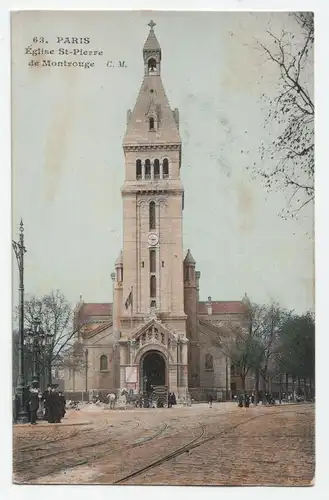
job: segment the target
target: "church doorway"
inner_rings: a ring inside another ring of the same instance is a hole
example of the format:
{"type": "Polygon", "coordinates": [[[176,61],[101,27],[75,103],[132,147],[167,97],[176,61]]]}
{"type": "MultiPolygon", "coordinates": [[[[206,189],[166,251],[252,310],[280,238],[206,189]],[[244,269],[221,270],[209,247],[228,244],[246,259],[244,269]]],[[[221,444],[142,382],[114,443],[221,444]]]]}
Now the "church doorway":
{"type": "Polygon", "coordinates": [[[141,362],[141,373],[142,391],[147,393],[152,392],[152,388],[156,386],[166,386],[166,363],[164,357],[160,352],[154,350],[152,351],[148,351],[142,359],[141,362]]]}

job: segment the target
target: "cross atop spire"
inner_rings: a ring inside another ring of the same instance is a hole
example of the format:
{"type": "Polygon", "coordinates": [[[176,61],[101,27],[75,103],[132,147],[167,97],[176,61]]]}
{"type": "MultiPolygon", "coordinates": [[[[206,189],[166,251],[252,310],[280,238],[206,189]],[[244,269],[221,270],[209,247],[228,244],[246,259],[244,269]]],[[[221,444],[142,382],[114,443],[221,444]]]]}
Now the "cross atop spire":
{"type": "Polygon", "coordinates": [[[148,24],[149,27],[150,25],[150,28],[153,32],[153,29],[156,24],[152,19],[148,24]]]}

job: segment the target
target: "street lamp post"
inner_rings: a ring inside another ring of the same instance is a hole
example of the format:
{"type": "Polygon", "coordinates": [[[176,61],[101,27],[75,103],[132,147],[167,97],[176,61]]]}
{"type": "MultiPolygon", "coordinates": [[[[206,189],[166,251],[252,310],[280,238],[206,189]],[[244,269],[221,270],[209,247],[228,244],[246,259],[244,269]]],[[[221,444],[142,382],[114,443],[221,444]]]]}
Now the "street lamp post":
{"type": "MultiPolygon", "coordinates": [[[[26,345],[28,351],[32,352],[32,383],[34,387],[40,388],[40,364],[41,350],[43,353],[43,359],[47,354],[47,350],[52,341],[52,334],[48,331],[46,331],[42,328],[40,315],[41,309],[41,304],[39,303],[39,308],[32,320],[31,328],[25,332],[24,344],[26,345]]],[[[43,419],[43,405],[40,399],[37,415],[39,419],[43,419]]]]}
{"type": "Polygon", "coordinates": [[[26,250],[24,246],[24,227],[21,219],[20,226],[20,230],[19,241],[17,242],[13,240],[12,245],[16,256],[19,272],[19,336],[18,351],[19,371],[16,390],[16,393],[18,401],[18,409],[16,417],[17,423],[28,423],[28,414],[25,405],[25,399],[24,395],[25,389],[24,364],[24,254],[26,250]]]}
{"type": "Polygon", "coordinates": [[[86,396],[89,400],[88,395],[88,349],[85,349],[85,353],[84,351],[85,357],[85,388],[86,396]]]}
{"type": "Polygon", "coordinates": [[[32,381],[33,385],[37,385],[40,386],[40,362],[41,350],[43,353],[43,358],[47,357],[47,350],[51,344],[52,340],[52,335],[49,331],[45,331],[41,325],[42,322],[40,316],[41,304],[39,304],[39,310],[33,318],[32,321],[32,325],[31,329],[25,332],[25,336],[24,343],[31,352],[32,350],[32,381]]]}

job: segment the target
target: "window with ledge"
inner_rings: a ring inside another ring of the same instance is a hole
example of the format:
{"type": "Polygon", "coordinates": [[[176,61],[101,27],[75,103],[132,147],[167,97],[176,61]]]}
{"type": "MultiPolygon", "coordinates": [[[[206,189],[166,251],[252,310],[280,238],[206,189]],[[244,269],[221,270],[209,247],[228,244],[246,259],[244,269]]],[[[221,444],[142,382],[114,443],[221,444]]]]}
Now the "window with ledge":
{"type": "Polygon", "coordinates": [[[149,205],[149,229],[152,230],[156,229],[156,225],[155,206],[155,202],[153,201],[151,201],[149,205]]]}
{"type": "Polygon", "coordinates": [[[159,159],[155,159],[154,162],[154,179],[160,179],[160,164],[159,159]]]}
{"type": "Polygon", "coordinates": [[[155,118],[151,117],[149,119],[149,130],[152,131],[154,130],[154,119],[155,118]]]}
{"type": "Polygon", "coordinates": [[[208,371],[213,371],[213,356],[210,354],[206,354],[205,359],[205,370],[208,371]]]}
{"type": "Polygon", "coordinates": [[[150,273],[155,273],[156,271],[156,250],[154,249],[150,249],[150,273]]]}
{"type": "Polygon", "coordinates": [[[136,161],[136,179],[138,180],[142,179],[142,163],[140,159],[139,159],[137,160],[136,161]]]}
{"type": "Polygon", "coordinates": [[[106,355],[102,355],[100,358],[100,371],[107,371],[108,369],[108,359],[106,355]]]}
{"type": "Polygon", "coordinates": [[[168,159],[165,158],[163,161],[163,179],[165,179],[169,178],[169,164],[168,159]]]}
{"type": "Polygon", "coordinates": [[[155,296],[156,298],[156,278],[153,274],[150,278],[150,297],[154,298],[155,296]]]}
{"type": "Polygon", "coordinates": [[[146,159],[145,162],[145,178],[146,180],[150,180],[151,178],[151,164],[149,159],[146,159]]]}

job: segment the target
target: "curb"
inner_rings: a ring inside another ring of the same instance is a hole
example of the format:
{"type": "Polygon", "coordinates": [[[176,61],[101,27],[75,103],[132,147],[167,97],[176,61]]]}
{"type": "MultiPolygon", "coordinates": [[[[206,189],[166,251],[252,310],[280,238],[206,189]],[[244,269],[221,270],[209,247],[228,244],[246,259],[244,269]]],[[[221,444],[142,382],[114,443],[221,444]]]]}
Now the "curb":
{"type": "MultiPolygon", "coordinates": [[[[52,424],[47,422],[43,423],[39,422],[41,423],[37,423],[37,427],[60,427],[75,426],[92,425],[92,422],[86,422],[66,423],[56,423],[52,424]]],[[[14,428],[17,427],[28,427],[26,426],[32,427],[32,424],[28,423],[24,424],[13,424],[14,428]]]]}

